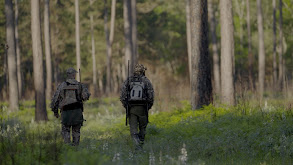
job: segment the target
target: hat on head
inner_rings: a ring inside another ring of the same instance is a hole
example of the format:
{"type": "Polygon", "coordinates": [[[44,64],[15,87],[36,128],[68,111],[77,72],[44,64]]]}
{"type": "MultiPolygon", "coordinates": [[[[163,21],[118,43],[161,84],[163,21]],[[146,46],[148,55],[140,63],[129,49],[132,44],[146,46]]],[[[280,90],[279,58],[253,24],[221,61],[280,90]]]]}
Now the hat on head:
{"type": "Polygon", "coordinates": [[[74,74],[75,73],[79,73],[73,68],[71,67],[66,70],[67,75],[74,74]]]}
{"type": "Polygon", "coordinates": [[[145,70],[147,70],[147,68],[141,64],[136,64],[134,70],[134,74],[138,75],[141,74],[145,73],[145,70]]]}

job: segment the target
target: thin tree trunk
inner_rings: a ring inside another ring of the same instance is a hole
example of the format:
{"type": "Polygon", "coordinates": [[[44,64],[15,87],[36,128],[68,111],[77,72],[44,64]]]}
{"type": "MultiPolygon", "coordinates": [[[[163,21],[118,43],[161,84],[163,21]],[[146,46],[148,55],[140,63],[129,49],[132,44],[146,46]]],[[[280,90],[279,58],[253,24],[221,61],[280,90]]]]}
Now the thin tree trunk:
{"type": "Polygon", "coordinates": [[[5,42],[5,44],[1,44],[2,47],[3,45],[4,53],[3,69],[3,73],[5,73],[5,75],[3,76],[5,80],[4,81],[2,92],[2,96],[6,102],[7,100],[7,95],[9,92],[8,85],[9,87],[8,72],[8,62],[7,57],[8,59],[7,54],[8,50],[8,46],[5,42]]]}
{"type": "Polygon", "coordinates": [[[33,61],[34,87],[35,85],[35,96],[36,104],[35,117],[36,121],[47,120],[47,115],[45,97],[45,85],[44,81],[43,60],[42,48],[41,39],[41,32],[40,19],[39,0],[31,0],[31,29],[32,33],[33,61]]]}
{"type": "Polygon", "coordinates": [[[131,9],[131,5],[130,0],[124,0],[123,7],[124,26],[124,30],[125,46],[125,67],[126,73],[125,77],[127,77],[127,72],[128,60],[129,62],[130,68],[129,66],[130,76],[133,72],[133,70],[134,64],[132,50],[133,45],[132,40],[132,26],[131,9]]]}
{"type": "Polygon", "coordinates": [[[276,49],[277,44],[276,39],[276,0],[273,0],[273,86],[276,91],[277,85],[277,79],[278,81],[277,74],[277,56],[276,58],[277,54],[276,49]]]}
{"type": "Polygon", "coordinates": [[[248,70],[249,74],[249,78],[250,88],[253,89],[254,89],[254,85],[253,70],[254,57],[252,53],[251,38],[251,34],[250,17],[250,6],[249,1],[251,0],[246,0],[247,10],[247,17],[246,21],[247,21],[248,43],[248,64],[249,68],[248,70]]]}
{"type": "Polygon", "coordinates": [[[221,92],[220,83],[220,64],[218,50],[217,43],[216,26],[216,22],[215,15],[213,7],[213,3],[212,0],[208,0],[209,11],[208,9],[210,20],[210,29],[212,41],[213,59],[213,64],[214,80],[215,86],[214,84],[215,90],[215,92],[218,96],[221,92]]]}
{"type": "Polygon", "coordinates": [[[193,46],[192,49],[192,56],[191,54],[192,62],[192,68],[191,91],[191,104],[193,110],[201,108],[204,105],[209,105],[212,101],[212,94],[211,73],[209,60],[208,45],[208,19],[207,0],[191,0],[191,9],[190,7],[191,15],[191,42],[193,46]]]}
{"type": "Polygon", "coordinates": [[[138,63],[138,52],[137,35],[137,23],[136,16],[137,18],[136,4],[136,0],[131,0],[131,16],[132,22],[131,26],[132,32],[132,52],[133,50],[132,55],[133,55],[132,57],[133,63],[134,65],[138,63]]]}
{"type": "MultiPolygon", "coordinates": [[[[81,68],[81,64],[80,49],[80,30],[79,25],[80,25],[79,21],[80,23],[79,18],[79,0],[75,0],[75,18],[76,34],[76,55],[77,69],[80,69],[81,68]]],[[[80,80],[79,74],[77,74],[77,80],[80,80]]]]}
{"type": "Polygon", "coordinates": [[[107,48],[107,63],[106,80],[106,95],[109,95],[111,91],[111,85],[112,87],[111,80],[111,52],[110,48],[111,49],[110,41],[109,36],[109,32],[107,24],[108,22],[108,13],[107,4],[107,0],[104,0],[104,28],[106,40],[107,48]]]}
{"type": "Polygon", "coordinates": [[[18,25],[18,0],[15,0],[15,36],[16,52],[17,68],[17,72],[18,88],[18,92],[19,94],[18,93],[19,100],[22,96],[22,84],[21,67],[20,51],[19,42],[18,25]]]}
{"type": "Polygon", "coordinates": [[[101,71],[98,71],[98,75],[99,79],[98,78],[99,86],[100,94],[102,95],[104,92],[103,79],[103,75],[101,71]]]}
{"type": "Polygon", "coordinates": [[[285,75],[284,68],[283,50],[283,33],[282,26],[283,22],[282,15],[282,0],[279,0],[279,87],[282,89],[280,90],[284,89],[285,86],[284,85],[285,81],[284,80],[285,75]]]}
{"type": "Polygon", "coordinates": [[[8,75],[9,81],[9,106],[11,111],[15,111],[18,110],[19,106],[19,100],[18,96],[19,94],[18,90],[17,77],[17,66],[16,59],[15,40],[15,36],[14,17],[12,0],[5,0],[5,5],[6,25],[6,39],[8,46],[7,56],[8,60],[8,71],[9,77],[8,75]]]}
{"type": "Polygon", "coordinates": [[[45,47],[46,65],[46,73],[47,71],[46,78],[46,93],[47,99],[50,99],[52,94],[52,68],[51,51],[51,45],[50,28],[50,0],[45,0],[44,17],[44,31],[45,47]]]}
{"type": "MultiPolygon", "coordinates": [[[[95,47],[94,31],[94,27],[93,14],[90,14],[90,18],[91,30],[91,36],[92,52],[92,56],[93,72],[93,80],[94,92],[93,96],[96,97],[98,92],[97,87],[97,78],[96,63],[95,47]]],[[[90,0],[90,6],[92,6],[93,2],[93,0],[90,0]]]]}
{"type": "Polygon", "coordinates": [[[117,66],[116,64],[117,70],[117,89],[116,93],[118,93],[120,88],[119,89],[121,82],[122,84],[122,80],[123,81],[121,76],[122,74],[121,66],[119,63],[117,66]]]}
{"type": "Polygon", "coordinates": [[[114,33],[116,9],[116,0],[112,0],[111,9],[111,15],[110,32],[110,36],[109,34],[107,26],[107,20],[108,14],[106,4],[106,0],[105,1],[105,22],[104,26],[106,35],[107,45],[107,70],[106,75],[107,81],[106,92],[108,95],[111,91],[112,87],[112,85],[114,85],[111,80],[112,60],[112,47],[114,39],[114,33]]]}
{"type": "Polygon", "coordinates": [[[189,69],[189,76],[191,82],[192,73],[191,75],[192,72],[191,67],[191,29],[190,25],[191,27],[190,22],[190,0],[186,0],[185,6],[186,8],[186,28],[187,44],[187,48],[189,69]]]}
{"type": "Polygon", "coordinates": [[[232,6],[232,1],[230,0],[220,0],[220,12],[221,34],[221,99],[222,103],[230,105],[234,105],[235,104],[234,83],[234,68],[233,64],[234,58],[234,41],[233,37],[234,31],[233,23],[232,6]]]}
{"type": "Polygon", "coordinates": [[[259,94],[261,101],[263,97],[264,88],[265,78],[265,57],[264,40],[263,24],[262,7],[261,0],[257,0],[257,14],[258,30],[259,48],[259,94]]]}
{"type": "Polygon", "coordinates": [[[116,67],[114,70],[113,68],[113,75],[112,73],[113,77],[112,80],[113,84],[112,82],[113,86],[113,91],[116,95],[118,92],[118,87],[119,85],[118,84],[119,82],[117,78],[117,71],[118,71],[116,67]]]}

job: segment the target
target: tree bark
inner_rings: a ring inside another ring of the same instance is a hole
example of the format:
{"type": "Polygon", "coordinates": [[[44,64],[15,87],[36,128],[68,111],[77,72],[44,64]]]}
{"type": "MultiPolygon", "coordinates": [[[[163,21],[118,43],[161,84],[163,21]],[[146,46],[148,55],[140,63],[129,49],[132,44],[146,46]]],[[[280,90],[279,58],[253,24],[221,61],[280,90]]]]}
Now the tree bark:
{"type": "Polygon", "coordinates": [[[114,39],[114,30],[115,24],[116,6],[116,0],[112,0],[111,9],[111,14],[110,31],[110,35],[108,31],[107,25],[108,19],[107,21],[108,15],[106,3],[106,0],[105,1],[105,20],[104,27],[106,35],[107,47],[107,68],[106,77],[107,81],[106,92],[108,95],[112,90],[111,90],[113,85],[114,85],[111,80],[112,78],[111,73],[112,75],[111,69],[112,71],[112,47],[114,39]]]}
{"type": "Polygon", "coordinates": [[[45,97],[45,85],[44,80],[43,61],[43,57],[41,39],[41,32],[40,19],[39,0],[31,0],[31,22],[32,40],[33,60],[33,72],[34,76],[35,96],[36,106],[35,115],[35,119],[36,121],[47,120],[47,115],[45,97]]]}
{"type": "Polygon", "coordinates": [[[259,48],[259,76],[258,74],[259,82],[259,94],[261,101],[263,97],[264,88],[265,76],[265,57],[264,40],[263,24],[262,7],[261,0],[257,0],[257,14],[258,30],[259,48]]]}
{"type": "MultiPolygon", "coordinates": [[[[7,58],[9,57],[7,57],[8,51],[8,46],[5,42],[5,44],[1,44],[2,47],[3,45],[4,53],[4,59],[2,64],[3,66],[3,73],[5,73],[3,77],[4,77],[5,80],[4,81],[3,87],[2,91],[3,91],[1,95],[3,98],[7,98],[8,95],[7,95],[9,92],[9,87],[8,87],[9,85],[8,78],[9,80],[8,75],[8,62],[7,58]]],[[[4,100],[7,101],[7,99],[4,100]]]]}
{"type": "Polygon", "coordinates": [[[215,86],[214,84],[215,90],[215,92],[218,96],[221,92],[220,83],[220,64],[218,50],[217,42],[216,27],[216,22],[214,10],[213,4],[212,0],[208,0],[208,4],[209,8],[208,8],[210,23],[210,29],[212,42],[213,58],[213,64],[214,80],[215,86]]]}
{"type": "Polygon", "coordinates": [[[132,56],[133,54],[132,58],[133,62],[134,65],[138,63],[138,52],[137,35],[137,21],[136,19],[137,15],[136,4],[136,0],[131,0],[131,18],[132,22],[131,26],[132,32],[132,56]]]}
{"type": "Polygon", "coordinates": [[[18,90],[17,77],[17,66],[16,59],[15,40],[15,36],[14,17],[12,0],[5,0],[5,5],[6,25],[6,41],[8,45],[7,57],[8,63],[8,68],[9,88],[9,107],[11,111],[15,111],[19,109],[19,100],[18,96],[19,94],[18,90]]]}
{"type": "Polygon", "coordinates": [[[103,78],[103,75],[101,71],[99,69],[98,74],[99,80],[98,78],[99,88],[100,94],[103,94],[104,92],[103,78]]]}
{"type": "Polygon", "coordinates": [[[249,1],[251,0],[246,0],[247,17],[246,21],[247,21],[248,43],[248,62],[249,70],[248,68],[249,76],[249,80],[250,88],[253,89],[254,89],[254,84],[253,69],[254,57],[252,53],[251,38],[251,34],[250,17],[250,5],[249,1]]]}
{"type": "Polygon", "coordinates": [[[209,58],[208,47],[208,21],[207,0],[191,0],[191,6],[190,10],[191,12],[191,35],[192,53],[191,57],[192,61],[192,68],[191,91],[191,104],[193,110],[201,108],[204,105],[209,105],[212,101],[212,93],[211,74],[209,58]]]}
{"type": "Polygon", "coordinates": [[[46,95],[47,99],[50,99],[52,96],[52,68],[51,51],[51,45],[50,28],[50,5],[49,7],[50,0],[45,0],[44,15],[44,31],[45,47],[46,65],[46,73],[47,71],[46,78],[46,95]]]}
{"type": "Polygon", "coordinates": [[[17,69],[18,91],[18,95],[19,99],[22,97],[22,84],[21,67],[20,51],[19,42],[18,25],[18,0],[15,0],[15,36],[16,52],[17,69]]]}
{"type": "Polygon", "coordinates": [[[107,50],[106,49],[107,57],[107,62],[106,79],[106,95],[109,95],[111,91],[111,85],[112,87],[111,80],[111,49],[110,51],[111,47],[109,35],[109,32],[107,24],[108,22],[108,13],[107,4],[107,0],[104,0],[104,28],[106,40],[107,50]]]}
{"type": "Polygon", "coordinates": [[[134,63],[133,58],[133,53],[132,49],[133,45],[132,40],[132,26],[131,9],[131,1],[129,0],[124,0],[123,7],[124,26],[124,30],[125,46],[125,67],[126,73],[125,77],[127,77],[127,72],[128,60],[130,66],[129,68],[130,76],[133,72],[134,63]]]}
{"type": "Polygon", "coordinates": [[[276,58],[277,54],[276,49],[277,44],[276,39],[276,0],[273,0],[273,86],[276,91],[277,85],[277,80],[278,82],[277,73],[277,56],[276,58]]]}
{"type": "Polygon", "coordinates": [[[282,0],[279,0],[279,84],[280,90],[284,89],[285,85],[284,86],[285,82],[284,80],[285,74],[284,67],[283,50],[283,33],[282,26],[283,22],[282,15],[282,0]]]}
{"type": "MultiPolygon", "coordinates": [[[[79,14],[79,0],[75,0],[75,18],[76,34],[76,55],[77,69],[80,69],[81,68],[81,64],[80,49],[80,30],[79,25],[80,27],[79,14]]],[[[79,74],[77,74],[77,80],[80,80],[79,74]]]]}
{"type": "Polygon", "coordinates": [[[233,64],[234,58],[234,29],[233,24],[232,5],[232,1],[230,0],[220,0],[220,12],[221,34],[221,99],[222,103],[229,105],[233,105],[235,104],[234,83],[234,68],[233,64]]]}
{"type": "Polygon", "coordinates": [[[186,0],[185,6],[186,8],[186,30],[187,46],[187,50],[188,56],[189,76],[191,82],[192,73],[191,75],[192,72],[191,61],[191,35],[190,14],[190,0],[186,0]]]}
{"type": "MultiPolygon", "coordinates": [[[[95,47],[94,31],[94,26],[93,15],[91,12],[90,16],[91,32],[91,36],[92,52],[92,56],[93,72],[93,81],[94,91],[93,96],[96,97],[98,92],[97,85],[97,78],[96,63],[95,47]]],[[[93,0],[90,0],[90,6],[92,6],[93,2],[93,0]]]]}

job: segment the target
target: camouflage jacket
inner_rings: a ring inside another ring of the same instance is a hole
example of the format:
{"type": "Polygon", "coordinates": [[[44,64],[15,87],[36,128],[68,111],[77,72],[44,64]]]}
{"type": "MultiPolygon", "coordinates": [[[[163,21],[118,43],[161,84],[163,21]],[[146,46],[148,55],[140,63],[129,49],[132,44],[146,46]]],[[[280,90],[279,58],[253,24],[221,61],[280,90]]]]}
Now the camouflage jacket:
{"type": "Polygon", "coordinates": [[[60,104],[62,101],[64,96],[63,96],[61,92],[62,92],[65,87],[66,87],[68,83],[71,84],[76,85],[80,85],[81,88],[79,89],[82,90],[78,93],[80,93],[81,103],[84,101],[88,100],[91,94],[89,92],[85,85],[86,84],[83,84],[74,79],[67,79],[66,81],[61,83],[57,88],[57,89],[52,98],[52,100],[50,106],[50,107],[54,113],[58,112],[58,108],[62,108],[60,104]]]}
{"type": "MultiPolygon", "coordinates": [[[[148,107],[150,110],[154,102],[154,90],[152,85],[150,81],[147,77],[143,76],[140,76],[140,77],[142,81],[145,85],[146,95],[146,99],[148,106],[148,107]]],[[[128,102],[127,97],[128,99],[127,95],[129,91],[127,91],[129,87],[129,81],[133,79],[133,76],[130,76],[123,84],[121,90],[120,96],[120,100],[125,108],[127,107],[128,102]]]]}

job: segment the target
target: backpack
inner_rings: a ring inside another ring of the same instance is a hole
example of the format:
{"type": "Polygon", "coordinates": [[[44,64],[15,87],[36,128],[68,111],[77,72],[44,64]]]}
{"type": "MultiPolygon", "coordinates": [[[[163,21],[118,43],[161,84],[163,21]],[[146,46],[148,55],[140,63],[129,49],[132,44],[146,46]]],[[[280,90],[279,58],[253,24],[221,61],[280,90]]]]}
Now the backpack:
{"type": "Polygon", "coordinates": [[[80,85],[78,84],[71,84],[67,82],[66,81],[66,86],[62,88],[61,94],[63,95],[61,103],[61,107],[68,106],[66,105],[71,105],[76,103],[80,103],[81,102],[80,91],[81,91],[80,89],[80,85]]]}
{"type": "Polygon", "coordinates": [[[131,102],[135,103],[136,102],[142,102],[146,101],[145,89],[145,85],[144,82],[142,82],[141,78],[137,77],[133,77],[130,82],[129,85],[129,97],[128,101],[131,102]]]}

